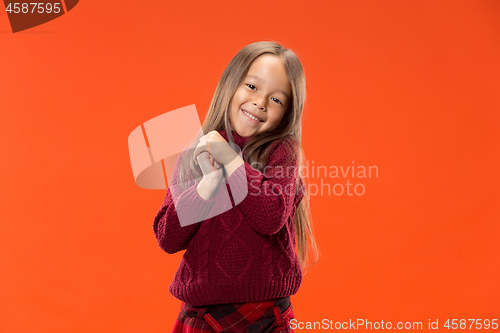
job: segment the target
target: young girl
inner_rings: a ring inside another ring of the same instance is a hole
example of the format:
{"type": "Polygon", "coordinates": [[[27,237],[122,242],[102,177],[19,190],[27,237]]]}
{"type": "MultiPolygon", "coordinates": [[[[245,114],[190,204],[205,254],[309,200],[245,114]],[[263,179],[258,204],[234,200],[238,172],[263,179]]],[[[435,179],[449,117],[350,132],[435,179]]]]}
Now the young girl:
{"type": "Polygon", "coordinates": [[[296,294],[302,282],[302,270],[308,263],[308,233],[317,261],[318,254],[311,226],[308,198],[299,169],[303,159],[301,143],[301,120],[306,94],[304,72],[297,56],[277,43],[265,41],[246,45],[229,63],[218,84],[200,135],[190,148],[180,154],[164,201],[154,220],[153,228],[160,248],[171,254],[186,249],[173,281],[169,287],[169,292],[181,301],[181,309],[172,332],[293,332],[289,321],[294,317],[290,296],[296,294]]]}

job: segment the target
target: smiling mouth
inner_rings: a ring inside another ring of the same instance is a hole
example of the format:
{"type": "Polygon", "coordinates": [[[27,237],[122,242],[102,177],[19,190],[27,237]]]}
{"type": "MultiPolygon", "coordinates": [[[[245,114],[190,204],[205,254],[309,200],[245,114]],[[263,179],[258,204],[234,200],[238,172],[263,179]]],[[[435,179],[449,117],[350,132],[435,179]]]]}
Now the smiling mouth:
{"type": "Polygon", "coordinates": [[[258,118],[253,116],[244,110],[242,109],[240,110],[249,118],[255,121],[259,122],[263,122],[264,121],[258,118]]]}

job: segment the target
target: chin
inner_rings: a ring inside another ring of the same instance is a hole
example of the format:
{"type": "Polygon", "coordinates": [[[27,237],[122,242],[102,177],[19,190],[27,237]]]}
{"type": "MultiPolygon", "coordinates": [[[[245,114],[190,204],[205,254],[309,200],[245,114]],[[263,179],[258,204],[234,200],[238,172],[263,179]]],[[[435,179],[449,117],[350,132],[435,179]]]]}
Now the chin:
{"type": "Polygon", "coordinates": [[[241,131],[235,131],[237,132],[239,136],[244,137],[249,137],[254,135],[254,133],[253,132],[241,131]]]}

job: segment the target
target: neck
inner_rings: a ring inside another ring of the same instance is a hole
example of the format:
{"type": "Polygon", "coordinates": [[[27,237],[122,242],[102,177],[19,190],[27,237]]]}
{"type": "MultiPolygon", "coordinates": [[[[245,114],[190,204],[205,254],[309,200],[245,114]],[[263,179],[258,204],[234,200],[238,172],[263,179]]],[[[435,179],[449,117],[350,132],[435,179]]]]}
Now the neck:
{"type": "MultiPolygon", "coordinates": [[[[232,130],[231,133],[236,144],[241,148],[249,141],[251,137],[243,137],[238,134],[235,130],[232,130]]],[[[222,131],[218,131],[225,140],[228,141],[228,136],[226,130],[220,130],[222,131]]]]}

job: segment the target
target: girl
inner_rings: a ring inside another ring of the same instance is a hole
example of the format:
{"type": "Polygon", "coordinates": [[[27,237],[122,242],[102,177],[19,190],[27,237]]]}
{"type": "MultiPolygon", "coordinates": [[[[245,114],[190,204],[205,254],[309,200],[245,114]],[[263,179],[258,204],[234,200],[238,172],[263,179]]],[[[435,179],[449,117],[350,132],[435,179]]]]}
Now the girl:
{"type": "Polygon", "coordinates": [[[219,82],[199,137],[190,148],[180,154],[162,206],[154,220],[153,228],[160,248],[171,254],[186,249],[173,281],[169,287],[169,292],[181,301],[181,309],[172,332],[291,332],[290,319],[294,317],[290,296],[296,294],[302,282],[302,270],[308,263],[308,233],[317,261],[318,254],[310,222],[310,212],[303,179],[298,171],[303,159],[301,143],[301,120],[306,94],[304,72],[297,56],[277,43],[265,41],[247,45],[230,61],[219,82]]]}

